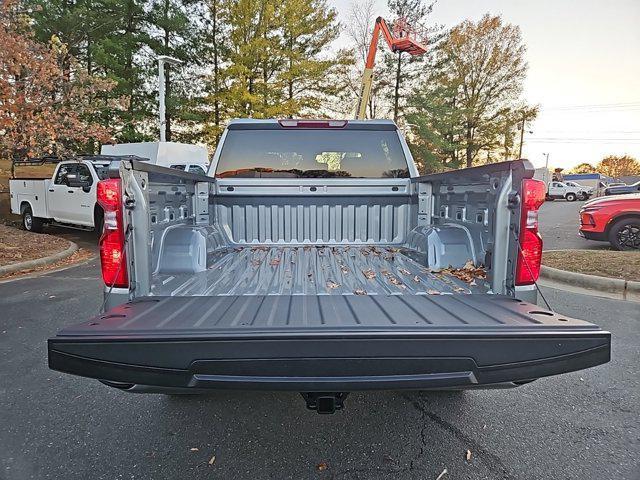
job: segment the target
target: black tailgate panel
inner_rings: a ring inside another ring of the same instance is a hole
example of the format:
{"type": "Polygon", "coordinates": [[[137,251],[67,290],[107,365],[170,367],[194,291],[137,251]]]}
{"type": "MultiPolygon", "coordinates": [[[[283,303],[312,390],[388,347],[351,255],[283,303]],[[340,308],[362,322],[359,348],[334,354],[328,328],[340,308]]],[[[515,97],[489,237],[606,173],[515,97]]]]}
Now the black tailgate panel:
{"type": "Polygon", "coordinates": [[[610,353],[610,334],[587,322],[565,317],[505,296],[487,295],[323,296],[148,297],[118,307],[85,323],[64,329],[49,341],[49,365],[54,369],[83,376],[126,383],[181,388],[252,388],[302,390],[345,390],[387,388],[436,388],[520,381],[581,369],[608,362],[610,353]]]}

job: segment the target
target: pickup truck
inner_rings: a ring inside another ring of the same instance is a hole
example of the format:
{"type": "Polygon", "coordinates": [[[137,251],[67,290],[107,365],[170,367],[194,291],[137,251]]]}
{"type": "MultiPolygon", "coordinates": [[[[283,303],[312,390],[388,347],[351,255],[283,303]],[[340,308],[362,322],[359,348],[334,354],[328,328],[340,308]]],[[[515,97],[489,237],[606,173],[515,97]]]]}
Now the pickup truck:
{"type": "Polygon", "coordinates": [[[64,329],[48,340],[49,368],[94,379],[124,391],[170,394],[208,392],[217,389],[284,390],[302,393],[308,407],[323,414],[342,409],[347,392],[358,390],[416,390],[514,387],[544,377],[603,364],[610,360],[610,334],[597,326],[536,306],[535,284],[540,268],[542,241],[538,233],[537,212],[545,197],[545,183],[532,179],[533,167],[523,159],[420,177],[399,128],[391,121],[236,120],[230,123],[220,139],[207,177],[128,160],[112,165],[109,178],[98,184],[98,200],[105,212],[100,246],[105,294],[103,314],[64,329]]]}
{"type": "Polygon", "coordinates": [[[96,191],[98,182],[106,177],[108,166],[114,157],[103,157],[99,159],[75,161],[65,161],[58,163],[50,179],[16,178],[10,180],[10,194],[11,212],[22,216],[22,224],[25,230],[36,232],[41,232],[44,225],[48,223],[52,223],[67,227],[86,228],[101,228],[103,211],[97,203],[96,191]]]}
{"type": "Polygon", "coordinates": [[[577,200],[588,200],[593,193],[593,190],[587,187],[570,185],[570,184],[558,181],[549,182],[546,196],[546,200],[565,199],[570,202],[577,200]]]}

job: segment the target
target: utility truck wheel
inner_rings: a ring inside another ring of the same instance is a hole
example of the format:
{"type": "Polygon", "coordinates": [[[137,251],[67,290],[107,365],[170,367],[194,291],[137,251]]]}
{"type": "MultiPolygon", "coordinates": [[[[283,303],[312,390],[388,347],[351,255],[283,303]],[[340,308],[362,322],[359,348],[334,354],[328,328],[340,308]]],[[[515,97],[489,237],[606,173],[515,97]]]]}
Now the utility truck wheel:
{"type": "Polygon", "coordinates": [[[567,193],[565,197],[567,201],[572,202],[576,200],[577,198],[576,194],[574,193],[567,193]]]}
{"type": "Polygon", "coordinates": [[[23,208],[22,217],[22,224],[24,229],[28,231],[38,233],[42,232],[43,227],[44,223],[42,219],[33,216],[31,207],[27,205],[23,208]]]}

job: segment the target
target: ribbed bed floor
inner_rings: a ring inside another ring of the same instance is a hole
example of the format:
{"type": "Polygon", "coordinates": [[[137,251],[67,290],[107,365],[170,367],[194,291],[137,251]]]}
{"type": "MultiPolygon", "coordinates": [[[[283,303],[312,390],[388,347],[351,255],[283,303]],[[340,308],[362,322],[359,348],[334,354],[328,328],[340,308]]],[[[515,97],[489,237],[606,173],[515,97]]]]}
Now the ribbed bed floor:
{"type": "Polygon", "coordinates": [[[490,284],[479,278],[471,282],[461,280],[447,272],[433,272],[406,254],[417,255],[394,247],[354,246],[329,247],[324,246],[275,247],[259,246],[255,247],[238,247],[216,253],[207,270],[199,273],[154,275],[152,295],[165,296],[271,295],[366,295],[460,293],[487,293],[490,284]]]}

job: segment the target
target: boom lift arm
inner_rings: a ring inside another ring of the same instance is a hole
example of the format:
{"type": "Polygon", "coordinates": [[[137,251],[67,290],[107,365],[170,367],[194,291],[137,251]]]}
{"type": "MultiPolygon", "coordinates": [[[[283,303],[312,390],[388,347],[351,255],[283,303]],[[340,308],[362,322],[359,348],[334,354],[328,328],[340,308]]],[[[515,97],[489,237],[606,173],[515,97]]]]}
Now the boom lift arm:
{"type": "Polygon", "coordinates": [[[410,28],[405,21],[401,19],[395,22],[393,28],[393,33],[389,28],[386,22],[382,17],[377,17],[366,59],[365,67],[362,78],[360,94],[356,110],[356,119],[365,119],[366,113],[366,109],[371,93],[374,66],[380,32],[382,33],[388,45],[392,52],[406,52],[412,55],[420,55],[426,52],[426,47],[418,37],[416,31],[410,28]]]}

